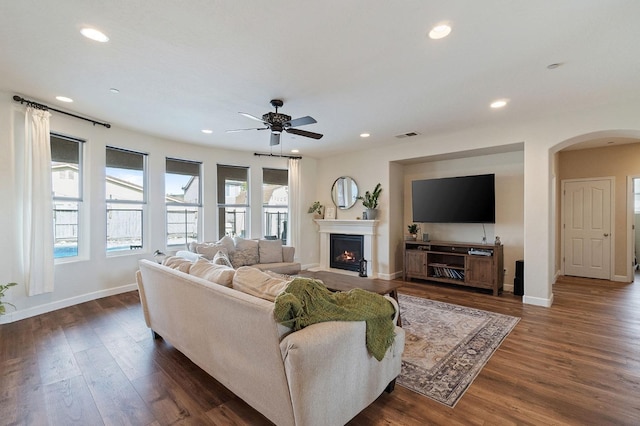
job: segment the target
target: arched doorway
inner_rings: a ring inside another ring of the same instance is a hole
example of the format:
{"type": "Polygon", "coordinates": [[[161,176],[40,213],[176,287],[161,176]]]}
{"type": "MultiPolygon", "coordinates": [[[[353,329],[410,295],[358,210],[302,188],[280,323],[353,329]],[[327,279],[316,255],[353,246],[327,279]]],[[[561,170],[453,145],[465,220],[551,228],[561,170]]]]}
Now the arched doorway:
{"type": "MultiPolygon", "coordinates": [[[[552,183],[555,194],[554,222],[555,226],[555,268],[559,275],[589,276],[567,266],[572,258],[571,247],[573,240],[567,237],[571,231],[566,229],[571,218],[567,218],[567,213],[572,206],[563,206],[567,194],[563,190],[563,182],[580,186],[580,182],[588,182],[600,179],[610,180],[612,184],[611,205],[611,233],[605,232],[607,242],[611,249],[610,262],[605,275],[597,277],[623,282],[633,281],[633,264],[635,243],[633,236],[634,213],[633,208],[633,177],[640,176],[640,130],[609,130],[590,133],[571,138],[554,146],[551,155],[555,179],[552,183]]],[[[588,253],[579,252],[586,257],[588,253]]],[[[594,239],[597,248],[599,243],[594,239]]]]}

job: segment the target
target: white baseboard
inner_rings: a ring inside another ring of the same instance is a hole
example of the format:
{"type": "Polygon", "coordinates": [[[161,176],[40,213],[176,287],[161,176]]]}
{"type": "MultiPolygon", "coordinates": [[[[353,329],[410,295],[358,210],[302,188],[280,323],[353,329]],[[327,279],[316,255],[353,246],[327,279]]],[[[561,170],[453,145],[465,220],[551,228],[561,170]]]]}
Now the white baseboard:
{"type": "Polygon", "coordinates": [[[377,278],[383,280],[392,280],[402,276],[402,272],[394,272],[396,273],[388,274],[377,274],[377,278]]]}
{"type": "Polygon", "coordinates": [[[614,275],[613,280],[615,282],[623,282],[628,283],[633,281],[633,279],[629,279],[629,277],[625,275],[625,276],[618,275],[614,275]]]}
{"type": "Polygon", "coordinates": [[[523,298],[523,304],[528,304],[538,306],[547,307],[547,308],[551,307],[551,306],[553,302],[553,293],[549,299],[535,297],[524,295],[523,298]]]}
{"type": "Polygon", "coordinates": [[[109,296],[136,290],[138,287],[136,283],[133,283],[122,286],[85,294],[25,309],[14,311],[0,317],[0,324],[9,323],[32,317],[57,310],[89,301],[98,299],[109,296]]]}

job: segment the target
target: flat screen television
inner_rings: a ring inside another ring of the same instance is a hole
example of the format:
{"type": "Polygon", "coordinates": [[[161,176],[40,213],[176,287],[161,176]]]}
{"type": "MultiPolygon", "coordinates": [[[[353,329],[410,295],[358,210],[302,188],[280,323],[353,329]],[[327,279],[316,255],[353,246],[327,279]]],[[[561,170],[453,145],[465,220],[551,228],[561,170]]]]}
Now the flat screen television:
{"type": "Polygon", "coordinates": [[[495,174],[490,174],[480,175],[412,181],[412,205],[413,221],[420,223],[495,223],[495,174]]]}

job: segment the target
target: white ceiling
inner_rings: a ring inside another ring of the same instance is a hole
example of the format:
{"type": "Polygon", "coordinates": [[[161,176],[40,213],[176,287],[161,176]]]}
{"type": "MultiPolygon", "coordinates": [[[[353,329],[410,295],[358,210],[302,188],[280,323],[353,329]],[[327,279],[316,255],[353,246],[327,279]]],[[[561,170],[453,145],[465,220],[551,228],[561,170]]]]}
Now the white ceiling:
{"type": "Polygon", "coordinates": [[[269,134],[265,131],[226,133],[228,129],[254,127],[257,123],[237,113],[244,112],[259,116],[272,110],[269,99],[280,98],[286,103],[280,111],[295,118],[309,114],[319,122],[300,128],[326,135],[320,140],[282,135],[282,153],[297,147],[302,155],[319,157],[407,141],[394,136],[410,132],[435,134],[478,125],[520,120],[640,96],[639,0],[395,0],[330,0],[318,1],[286,0],[208,0],[176,1],[2,0],[0,7],[0,89],[127,128],[182,141],[232,149],[269,152],[269,134]],[[95,27],[110,36],[110,42],[102,44],[83,38],[78,31],[84,26],[95,27]],[[454,28],[450,36],[439,41],[427,38],[429,29],[444,20],[454,28]],[[498,98],[510,98],[507,108],[491,111],[489,103],[498,98]],[[54,99],[58,94],[74,98],[74,104],[64,104],[54,99]],[[372,135],[366,140],[357,136],[364,131],[372,135]],[[546,69],[552,63],[564,64],[553,70],[546,69]],[[210,135],[201,134],[201,129],[213,129],[210,135]],[[120,94],[111,94],[109,88],[119,88],[120,94]]]}

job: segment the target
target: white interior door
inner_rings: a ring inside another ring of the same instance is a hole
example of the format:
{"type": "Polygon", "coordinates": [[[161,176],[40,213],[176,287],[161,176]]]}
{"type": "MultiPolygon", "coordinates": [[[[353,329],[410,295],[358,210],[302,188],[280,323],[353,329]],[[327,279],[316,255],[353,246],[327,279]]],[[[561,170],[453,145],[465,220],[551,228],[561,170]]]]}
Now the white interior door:
{"type": "Polygon", "coordinates": [[[566,275],[595,278],[610,279],[611,273],[611,180],[587,180],[585,181],[572,181],[564,182],[563,196],[564,214],[564,246],[565,260],[564,269],[566,275]]]}

